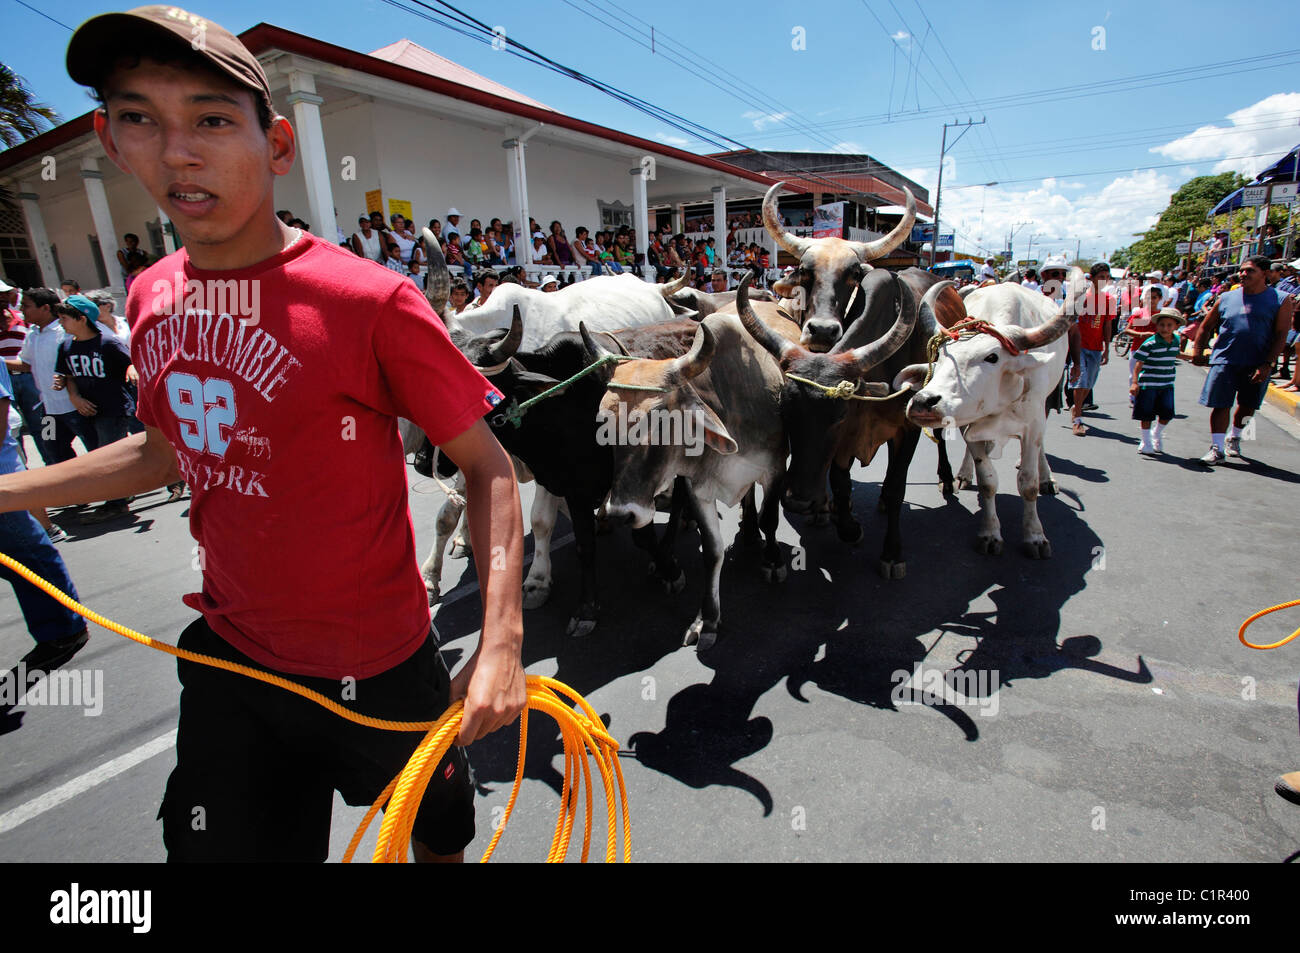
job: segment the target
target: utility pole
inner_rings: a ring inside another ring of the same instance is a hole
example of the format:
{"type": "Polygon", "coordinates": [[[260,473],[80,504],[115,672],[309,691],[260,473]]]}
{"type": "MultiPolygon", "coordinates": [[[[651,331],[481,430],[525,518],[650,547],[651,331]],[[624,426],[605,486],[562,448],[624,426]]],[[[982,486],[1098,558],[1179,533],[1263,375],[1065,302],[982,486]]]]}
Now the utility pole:
{"type": "Polygon", "coordinates": [[[930,268],[935,265],[937,253],[937,248],[940,232],[940,209],[944,158],[947,150],[946,134],[948,128],[964,127],[962,131],[954,141],[954,147],[960,139],[972,126],[984,124],[987,119],[983,118],[978,122],[969,119],[964,123],[959,122],[945,123],[943,127],[943,132],[939,170],[936,188],[936,193],[934,221],[934,234],[931,251],[930,268]]]}

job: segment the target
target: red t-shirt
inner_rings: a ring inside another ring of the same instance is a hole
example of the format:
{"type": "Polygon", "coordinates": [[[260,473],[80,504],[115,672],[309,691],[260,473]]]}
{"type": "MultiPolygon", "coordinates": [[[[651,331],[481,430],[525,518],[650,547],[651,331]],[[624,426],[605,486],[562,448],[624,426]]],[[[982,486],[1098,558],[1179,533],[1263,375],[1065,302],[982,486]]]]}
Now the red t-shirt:
{"type": "Polygon", "coordinates": [[[1080,333],[1080,347],[1090,351],[1100,351],[1104,349],[1106,323],[1117,316],[1118,312],[1115,299],[1109,290],[1102,289],[1100,308],[1097,301],[1094,288],[1090,284],[1079,312],[1078,325],[1080,333]]]}
{"type": "Polygon", "coordinates": [[[183,597],[232,646],[268,667],[301,675],[366,679],[407,659],[428,635],[429,612],[415,552],[397,415],[416,421],[436,445],[461,434],[501,398],[451,343],[445,329],[412,281],[326,241],[306,233],[294,246],[256,265],[224,273],[195,269],[183,249],[152,265],[134,281],[126,308],[133,327],[132,358],[140,376],[137,417],[162,431],[175,449],[181,476],[192,488],[189,529],[201,547],[202,591],[183,597]],[[181,283],[186,297],[174,306],[181,283]]]}

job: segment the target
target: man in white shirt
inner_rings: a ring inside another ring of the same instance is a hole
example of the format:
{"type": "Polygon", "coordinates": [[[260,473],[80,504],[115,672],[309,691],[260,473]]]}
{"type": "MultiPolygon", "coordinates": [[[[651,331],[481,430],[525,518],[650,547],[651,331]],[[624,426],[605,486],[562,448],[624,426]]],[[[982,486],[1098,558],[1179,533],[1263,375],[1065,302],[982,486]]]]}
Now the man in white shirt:
{"type": "Polygon", "coordinates": [[[996,281],[998,276],[995,266],[995,260],[989,257],[981,267],[980,272],[980,277],[981,281],[991,278],[996,281]]]}
{"type": "Polygon", "coordinates": [[[41,395],[44,412],[42,434],[55,462],[63,462],[76,456],[71,444],[77,433],[70,420],[77,412],[66,390],[54,390],[55,360],[65,333],[50,306],[60,301],[58,293],[46,287],[26,290],[22,297],[23,316],[29,330],[17,360],[6,362],[10,370],[30,371],[41,395]]]}
{"type": "Polygon", "coordinates": [[[461,216],[457,208],[453,207],[448,210],[446,217],[446,224],[443,229],[443,233],[448,237],[452,234],[460,234],[458,224],[461,216]]]}

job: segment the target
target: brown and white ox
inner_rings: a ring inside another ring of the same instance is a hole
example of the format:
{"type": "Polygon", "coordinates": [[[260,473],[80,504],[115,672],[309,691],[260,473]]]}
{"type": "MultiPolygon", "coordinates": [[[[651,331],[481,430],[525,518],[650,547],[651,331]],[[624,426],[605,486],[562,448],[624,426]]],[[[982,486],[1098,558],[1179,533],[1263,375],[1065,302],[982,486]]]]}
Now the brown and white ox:
{"type": "MultiPolygon", "coordinates": [[[[654,520],[656,497],[667,492],[683,476],[689,487],[689,501],[700,530],[708,578],[700,612],[685,634],[684,643],[705,650],[716,642],[721,616],[719,585],[724,549],[716,503],[735,506],[758,485],[764,494],[758,523],[764,537],[762,560],[764,578],[780,582],[786,575],[785,559],[775,539],[787,452],[786,437],[778,403],[783,379],[776,361],[755,341],[735,314],[714,313],[700,322],[691,351],[675,359],[630,361],[618,364],[601,405],[601,420],[649,421],[648,432],[667,430],[656,421],[676,421],[679,434],[695,433],[696,444],[627,439],[614,444],[614,478],[607,510],[610,519],[642,527],[654,520]]],[[[760,302],[766,327],[783,341],[797,342],[800,329],[771,303],[760,302]]],[[[588,346],[599,352],[601,346],[593,340],[588,346]]]]}
{"type": "Polygon", "coordinates": [[[1068,328],[1087,286],[1081,271],[1073,268],[1065,302],[1059,306],[1047,297],[1017,285],[1003,284],[980,289],[964,298],[968,317],[985,321],[996,333],[973,331],[943,345],[936,359],[931,380],[925,382],[928,364],[912,364],[897,375],[893,386],[915,389],[907,407],[908,418],[920,427],[961,427],[977,476],[981,517],[975,546],[980,553],[1001,554],[1003,542],[995,505],[997,478],[993,463],[1008,440],[1017,437],[1022,447],[1017,483],[1023,502],[1023,540],[1026,553],[1033,558],[1050,558],[1051,550],[1035,509],[1041,486],[1052,480],[1044,448],[1046,398],[1059,380],[1066,360],[1068,328]]]}

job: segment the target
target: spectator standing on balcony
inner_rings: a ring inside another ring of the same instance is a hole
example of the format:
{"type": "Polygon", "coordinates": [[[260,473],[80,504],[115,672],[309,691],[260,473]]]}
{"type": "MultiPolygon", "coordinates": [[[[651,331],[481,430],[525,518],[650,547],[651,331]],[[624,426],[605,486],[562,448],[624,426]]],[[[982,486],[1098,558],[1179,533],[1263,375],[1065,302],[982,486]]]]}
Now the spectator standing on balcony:
{"type": "Polygon", "coordinates": [[[358,221],[358,230],[351,237],[351,246],[354,253],[361,257],[377,262],[382,259],[380,233],[374,229],[371,218],[367,216],[359,216],[358,221]]]}
{"type": "Polygon", "coordinates": [[[395,213],[391,216],[390,233],[391,240],[396,242],[399,246],[399,257],[403,263],[409,263],[413,254],[417,239],[409,224],[402,215],[395,213]]]}
{"type": "Polygon", "coordinates": [[[575,232],[575,239],[572,245],[580,264],[588,265],[593,276],[601,274],[601,268],[599,260],[599,252],[594,241],[590,237],[589,230],[584,226],[579,226],[575,232]]]}
{"type": "Polygon", "coordinates": [[[454,207],[448,209],[446,217],[446,224],[444,230],[447,235],[458,234],[460,232],[458,224],[461,217],[459,210],[454,207]]]}
{"type": "Polygon", "coordinates": [[[573,254],[569,242],[561,224],[557,219],[550,223],[550,232],[545,241],[549,256],[554,264],[562,267],[571,266],[575,263],[573,254]]]}
{"type": "Polygon", "coordinates": [[[139,248],[139,236],[133,233],[126,233],[123,237],[123,246],[117,250],[117,258],[122,271],[126,291],[129,293],[132,284],[138,274],[149,265],[149,256],[139,248]]]}

